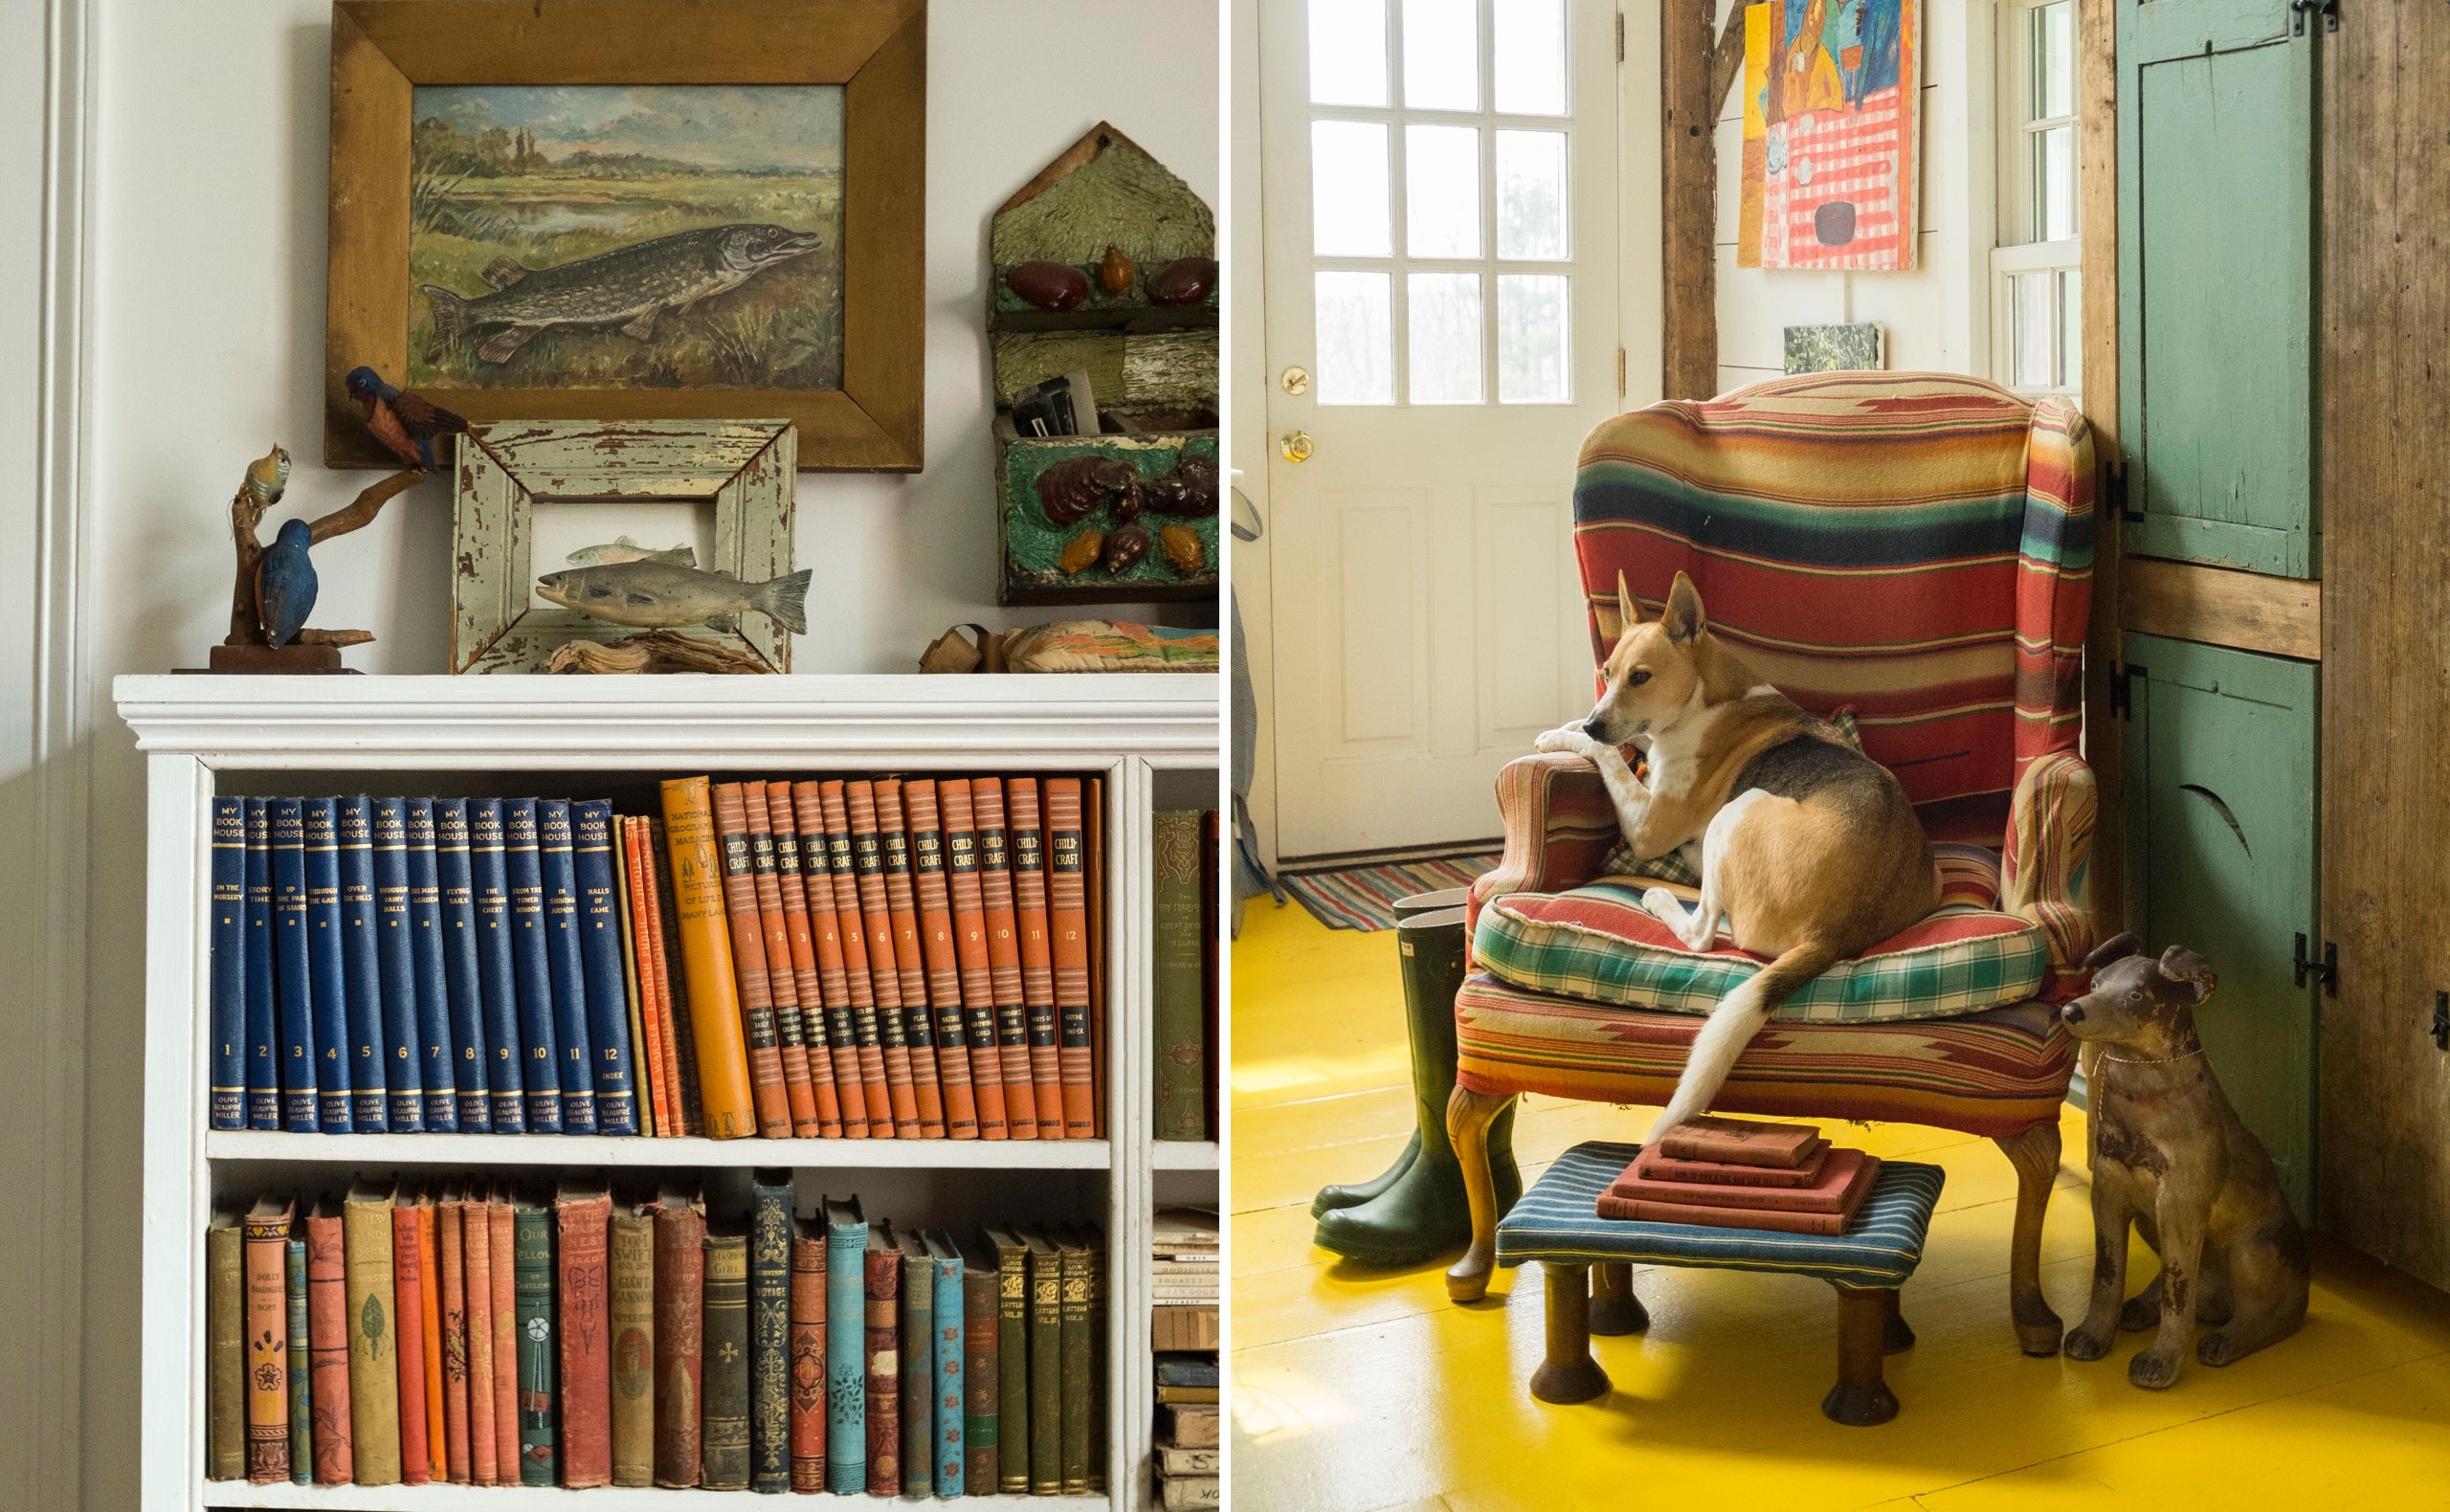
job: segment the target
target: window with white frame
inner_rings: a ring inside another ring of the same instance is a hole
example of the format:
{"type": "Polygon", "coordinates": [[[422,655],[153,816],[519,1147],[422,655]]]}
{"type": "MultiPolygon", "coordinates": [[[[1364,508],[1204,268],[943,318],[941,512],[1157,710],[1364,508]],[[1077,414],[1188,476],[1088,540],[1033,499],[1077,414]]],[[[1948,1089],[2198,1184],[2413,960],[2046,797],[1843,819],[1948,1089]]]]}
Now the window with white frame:
{"type": "Polygon", "coordinates": [[[1993,353],[1997,381],[2026,394],[2074,390],[2080,385],[2081,325],[2076,99],[2076,0],[1998,0],[1998,230],[1992,258],[1993,353]]]}

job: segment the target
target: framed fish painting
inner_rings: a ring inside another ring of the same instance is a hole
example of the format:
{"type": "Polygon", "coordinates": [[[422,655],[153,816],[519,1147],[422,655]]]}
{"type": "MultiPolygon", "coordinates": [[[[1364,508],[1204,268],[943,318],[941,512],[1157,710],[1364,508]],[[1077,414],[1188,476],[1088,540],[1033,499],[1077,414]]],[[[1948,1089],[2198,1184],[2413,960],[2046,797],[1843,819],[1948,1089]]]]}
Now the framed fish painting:
{"type": "Polygon", "coordinates": [[[1744,267],[1910,272],[1916,265],[1919,176],[1921,0],[1764,0],[1746,9],[1742,153],[1737,264],[1744,267]]]}
{"type": "Polygon", "coordinates": [[[499,419],[702,419],[777,415],[794,427],[801,468],[918,471],[923,438],[924,0],[338,0],[333,11],[325,460],[330,467],[392,466],[345,385],[361,366],[481,425],[499,419]]]}

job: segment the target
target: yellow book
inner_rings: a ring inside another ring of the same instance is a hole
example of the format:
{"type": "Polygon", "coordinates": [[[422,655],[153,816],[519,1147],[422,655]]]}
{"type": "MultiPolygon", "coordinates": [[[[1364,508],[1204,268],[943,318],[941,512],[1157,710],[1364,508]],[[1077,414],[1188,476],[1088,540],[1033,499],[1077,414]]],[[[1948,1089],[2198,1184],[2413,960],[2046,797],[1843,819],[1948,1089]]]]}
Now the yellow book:
{"type": "Polygon", "coordinates": [[[389,1183],[361,1182],[351,1188],[344,1204],[344,1224],[352,1450],[355,1483],[363,1485],[395,1485],[402,1480],[398,1390],[398,1346],[393,1289],[392,1186],[389,1183]]]}
{"type": "Polygon", "coordinates": [[[716,854],[709,783],[703,776],[662,781],[661,791],[684,974],[689,998],[705,1134],[718,1140],[757,1134],[721,869],[716,854]]]}

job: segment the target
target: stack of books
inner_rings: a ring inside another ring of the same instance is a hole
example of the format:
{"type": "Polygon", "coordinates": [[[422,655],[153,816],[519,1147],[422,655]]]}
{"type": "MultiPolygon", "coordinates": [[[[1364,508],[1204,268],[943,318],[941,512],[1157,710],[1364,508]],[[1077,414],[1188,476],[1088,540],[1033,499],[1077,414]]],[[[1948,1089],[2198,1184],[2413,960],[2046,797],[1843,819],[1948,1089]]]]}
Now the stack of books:
{"type": "Polygon", "coordinates": [[[1154,815],[1154,905],[1153,909],[1155,1139],[1177,1142],[1215,1141],[1217,1136],[1218,1033],[1218,880],[1220,864],[1218,813],[1214,811],[1158,811],[1154,815]]]}
{"type": "Polygon", "coordinates": [[[1217,1441],[1221,1378],[1217,1354],[1214,1352],[1160,1352],[1155,1358],[1156,1397],[1164,1425],[1157,1453],[1157,1472],[1161,1502],[1167,1512],[1222,1505],[1217,1441]]]}
{"type": "Polygon", "coordinates": [[[1599,1217],[1829,1235],[1842,1234],[1876,1182],[1881,1161],[1858,1149],[1835,1147],[1812,1126],[1704,1117],[1677,1125],[1647,1145],[1595,1201],[1599,1217]]]}
{"type": "Polygon", "coordinates": [[[1214,1351],[1219,1347],[1220,1257],[1218,1216],[1214,1211],[1170,1206],[1157,1210],[1152,1224],[1152,1347],[1158,1351],[1214,1351]]]}
{"type": "Polygon", "coordinates": [[[273,1195],[216,1213],[207,1234],[208,1478],[322,1485],[648,1486],[872,1495],[1093,1494],[1105,1487],[1105,1248],[1094,1227],[1005,1226],[956,1234],[868,1220],[857,1197],[824,1200],[813,1215],[797,1216],[789,1172],[758,1172],[745,1212],[680,1187],[641,1197],[583,1177],[545,1190],[469,1180],[360,1183],[341,1198],[273,1195]]]}
{"type": "Polygon", "coordinates": [[[701,776],[662,782],[658,813],[620,814],[609,799],[215,798],[212,812],[210,1115],[212,1127],[321,1132],[453,1132],[801,1138],[1088,1139],[1104,1136],[1102,780],[1021,777],[715,782],[701,776]]]}

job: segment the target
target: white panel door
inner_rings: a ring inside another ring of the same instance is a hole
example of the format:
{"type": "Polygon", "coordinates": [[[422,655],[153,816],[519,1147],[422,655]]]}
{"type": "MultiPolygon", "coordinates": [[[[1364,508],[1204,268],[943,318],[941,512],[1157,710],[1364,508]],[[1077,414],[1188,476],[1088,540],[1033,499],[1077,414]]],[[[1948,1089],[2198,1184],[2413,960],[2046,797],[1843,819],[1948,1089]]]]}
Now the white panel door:
{"type": "Polygon", "coordinates": [[[1591,0],[1261,0],[1260,24],[1279,852],[1292,857],[1428,845],[1498,834],[1492,784],[1502,766],[1591,698],[1590,666],[1570,543],[1570,485],[1582,437],[1619,405],[1616,26],[1614,6],[1591,0]]]}

